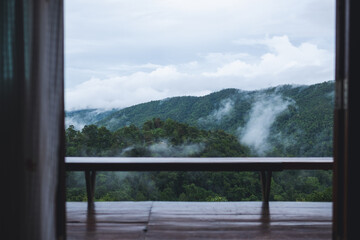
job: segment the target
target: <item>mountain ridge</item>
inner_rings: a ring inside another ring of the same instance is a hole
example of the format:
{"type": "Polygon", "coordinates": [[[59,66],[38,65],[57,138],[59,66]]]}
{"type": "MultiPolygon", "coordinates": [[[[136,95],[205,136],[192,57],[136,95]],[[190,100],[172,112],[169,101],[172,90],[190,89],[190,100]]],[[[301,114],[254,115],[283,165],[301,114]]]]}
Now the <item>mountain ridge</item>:
{"type": "Polygon", "coordinates": [[[113,109],[109,111],[89,110],[81,110],[77,113],[74,111],[65,113],[68,121],[73,117],[87,115],[89,120],[83,124],[95,124],[99,126],[104,126],[110,130],[114,131],[125,126],[134,125],[138,127],[142,126],[145,122],[154,118],[159,118],[163,120],[172,119],[205,130],[223,130],[236,136],[243,143],[249,146],[260,155],[286,155],[303,156],[329,156],[332,152],[332,133],[334,98],[334,81],[328,81],[312,85],[285,85],[257,90],[247,91],[231,88],[208,94],[200,97],[188,96],[168,98],[139,104],[119,110],[113,109]],[[90,118],[92,113],[94,117],[90,118]]]}

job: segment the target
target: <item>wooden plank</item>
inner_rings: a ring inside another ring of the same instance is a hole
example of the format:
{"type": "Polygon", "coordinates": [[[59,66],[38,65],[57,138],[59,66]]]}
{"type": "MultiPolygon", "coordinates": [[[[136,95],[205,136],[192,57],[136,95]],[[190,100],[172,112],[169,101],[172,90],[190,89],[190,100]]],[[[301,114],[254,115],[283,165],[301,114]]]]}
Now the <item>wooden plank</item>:
{"type": "Polygon", "coordinates": [[[94,202],[94,208],[89,211],[85,206],[84,202],[67,202],[66,206],[68,210],[67,215],[68,222],[77,223],[83,223],[89,221],[94,221],[103,223],[107,222],[126,223],[146,223],[149,218],[149,213],[153,202],[94,202]]]}
{"type": "Polygon", "coordinates": [[[93,214],[88,215],[86,202],[76,203],[67,203],[68,229],[68,239],[315,239],[331,239],[331,203],[311,202],[271,202],[267,205],[260,202],[96,202],[93,214]],[[144,222],[133,221],[137,219],[144,222]],[[141,216],[141,212],[146,213],[141,216]]]}
{"type": "Polygon", "coordinates": [[[300,240],[326,240],[331,239],[331,232],[327,226],[319,227],[313,227],[309,226],[307,227],[298,227],[294,228],[288,227],[283,227],[268,229],[256,230],[258,229],[250,229],[242,231],[241,230],[225,231],[208,231],[210,230],[202,231],[197,230],[195,231],[183,231],[173,230],[159,231],[155,230],[153,231],[149,231],[146,235],[146,240],[177,239],[244,239],[268,239],[279,240],[283,239],[300,240]]]}
{"type": "Polygon", "coordinates": [[[154,202],[151,211],[151,217],[159,215],[167,216],[168,215],[215,215],[219,214],[224,215],[267,215],[271,214],[272,216],[277,215],[282,215],[287,214],[292,215],[305,216],[318,215],[327,217],[331,217],[331,211],[328,210],[332,208],[332,203],[324,202],[320,202],[316,203],[312,202],[270,202],[268,208],[264,207],[265,205],[261,202],[154,202]]]}
{"type": "Polygon", "coordinates": [[[190,238],[203,239],[329,239],[331,236],[331,203],[287,203],[282,202],[270,203],[268,208],[264,208],[262,203],[258,202],[246,202],[190,203],[178,202],[174,203],[168,202],[155,202],[153,206],[151,217],[148,228],[147,239],[186,239],[190,238]]]}
{"type": "Polygon", "coordinates": [[[264,222],[271,220],[273,226],[276,223],[291,223],[289,222],[298,223],[315,223],[313,224],[322,223],[331,224],[331,215],[319,213],[314,213],[310,215],[304,214],[300,214],[287,213],[283,214],[273,214],[269,215],[249,214],[229,214],[225,215],[221,214],[209,214],[203,215],[199,214],[195,214],[189,217],[188,215],[177,215],[151,214],[151,223],[168,222],[173,222],[175,221],[179,223],[183,222],[188,223],[192,222],[201,223],[218,223],[220,222],[225,223],[229,222],[246,223],[257,223],[261,221],[264,222]]]}
{"type": "Polygon", "coordinates": [[[87,170],[110,171],[255,171],[268,170],[277,171],[281,170],[281,161],[275,160],[272,161],[261,158],[256,159],[242,158],[129,158],[109,157],[103,158],[91,157],[81,158],[74,157],[70,158],[66,158],[66,164],[67,170],[78,171],[87,170]]]}
{"type": "Polygon", "coordinates": [[[107,171],[280,171],[284,169],[332,169],[332,158],[140,158],[118,157],[66,157],[66,169],[69,171],[82,171],[86,170],[107,171]]]}
{"type": "Polygon", "coordinates": [[[242,221],[238,222],[236,221],[230,222],[214,221],[212,222],[186,221],[167,220],[163,222],[150,222],[148,226],[148,232],[157,231],[162,231],[175,230],[180,232],[187,231],[211,231],[215,232],[237,231],[241,232],[252,231],[259,231],[271,228],[276,229],[281,227],[285,227],[293,229],[302,228],[319,228],[327,227],[331,230],[331,222],[324,222],[302,221],[291,221],[291,220],[279,222],[274,222],[246,221],[242,221]]]}
{"type": "Polygon", "coordinates": [[[331,158],[298,158],[294,161],[290,159],[286,158],[287,159],[282,159],[283,169],[286,170],[332,170],[333,168],[333,159],[331,158]]]}
{"type": "Polygon", "coordinates": [[[149,217],[152,202],[98,202],[94,203],[94,207],[89,211],[85,202],[67,202],[67,239],[144,239],[149,217]]]}
{"type": "Polygon", "coordinates": [[[86,223],[76,224],[78,223],[67,223],[67,239],[71,240],[72,239],[77,239],[95,240],[99,239],[103,240],[112,239],[110,240],[120,239],[145,239],[145,234],[146,224],[139,224],[135,223],[131,224],[106,223],[97,223],[93,225],[90,225],[86,223]]]}
{"type": "MultiPolygon", "coordinates": [[[[132,202],[125,201],[121,202],[95,202],[93,212],[97,213],[98,214],[110,214],[114,213],[123,214],[130,214],[144,212],[148,212],[152,208],[153,202],[149,201],[143,202],[132,202]]],[[[88,213],[88,210],[86,206],[87,202],[67,202],[66,205],[68,214],[74,212],[84,214],[88,213]]]]}

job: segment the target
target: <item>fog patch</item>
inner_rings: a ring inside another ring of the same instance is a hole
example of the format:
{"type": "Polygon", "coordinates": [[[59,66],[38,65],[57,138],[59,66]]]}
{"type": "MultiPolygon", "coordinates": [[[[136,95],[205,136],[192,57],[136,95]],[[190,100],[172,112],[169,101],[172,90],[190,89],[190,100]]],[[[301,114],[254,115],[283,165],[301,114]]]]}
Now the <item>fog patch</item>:
{"type": "Polygon", "coordinates": [[[121,150],[120,154],[118,155],[122,156],[126,156],[127,152],[131,151],[136,147],[134,146],[130,146],[128,147],[127,147],[121,150]]]}
{"type": "Polygon", "coordinates": [[[145,147],[141,146],[130,146],[123,149],[121,151],[119,155],[122,156],[128,156],[129,153],[134,150],[139,149],[145,150],[144,152],[150,156],[153,157],[188,157],[200,154],[205,148],[205,143],[193,143],[177,145],[173,145],[167,140],[162,140],[158,142],[157,142],[145,147]]]}
{"type": "Polygon", "coordinates": [[[205,148],[205,144],[203,143],[196,143],[177,145],[172,145],[168,143],[169,142],[165,140],[158,143],[153,144],[148,147],[148,149],[151,153],[152,156],[157,157],[185,157],[192,156],[198,154],[204,150],[205,148]]]}
{"type": "Polygon", "coordinates": [[[255,153],[261,156],[265,155],[266,152],[271,149],[271,145],[268,140],[271,127],[275,121],[278,116],[288,108],[288,106],[295,103],[292,99],[286,99],[279,95],[272,94],[268,95],[263,94],[259,94],[255,99],[249,114],[249,118],[243,127],[239,127],[237,131],[238,135],[239,142],[250,147],[255,153]]]}
{"type": "Polygon", "coordinates": [[[233,111],[235,103],[234,100],[230,99],[231,98],[227,98],[222,100],[221,101],[218,108],[212,111],[207,117],[199,119],[199,123],[211,123],[220,124],[224,117],[227,116],[233,111]]]}
{"type": "Polygon", "coordinates": [[[82,120],[80,120],[75,117],[66,117],[65,120],[65,126],[66,130],[69,126],[73,125],[76,130],[80,130],[83,129],[83,128],[86,124],[86,122],[82,120]]]}
{"type": "Polygon", "coordinates": [[[82,130],[85,125],[87,125],[94,124],[102,119],[117,109],[108,110],[106,109],[95,109],[91,110],[85,110],[70,112],[66,113],[65,120],[65,128],[67,128],[71,125],[73,125],[76,130],[82,130]]]}

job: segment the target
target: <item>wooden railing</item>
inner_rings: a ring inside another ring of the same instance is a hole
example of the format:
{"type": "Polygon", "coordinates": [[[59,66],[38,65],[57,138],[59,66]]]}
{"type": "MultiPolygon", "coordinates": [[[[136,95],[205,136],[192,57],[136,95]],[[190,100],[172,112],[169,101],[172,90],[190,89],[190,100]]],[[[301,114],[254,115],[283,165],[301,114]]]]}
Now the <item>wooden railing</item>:
{"type": "Polygon", "coordinates": [[[164,158],[144,157],[139,158],[121,157],[67,157],[65,160],[66,171],[85,171],[88,205],[89,209],[93,206],[96,174],[96,171],[259,171],[262,185],[262,194],[263,202],[268,203],[269,199],[272,173],[273,171],[294,170],[331,170],[333,167],[333,158],[300,158],[296,157],[292,158],[215,158],[186,158],[168,157],[164,158]]]}

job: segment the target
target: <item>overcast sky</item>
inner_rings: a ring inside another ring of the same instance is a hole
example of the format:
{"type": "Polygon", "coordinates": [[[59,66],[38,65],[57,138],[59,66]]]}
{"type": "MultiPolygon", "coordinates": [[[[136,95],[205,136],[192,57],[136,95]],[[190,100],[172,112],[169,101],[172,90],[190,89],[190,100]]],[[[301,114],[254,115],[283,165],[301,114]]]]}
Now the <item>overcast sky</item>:
{"type": "Polygon", "coordinates": [[[200,96],[226,88],[237,88],[245,90],[261,89],[282,84],[311,84],[334,79],[335,7],[335,0],[100,0],[66,0],[65,5],[65,66],[66,110],[89,108],[121,108],[144,102],[175,96],[191,95],[200,96]]]}

